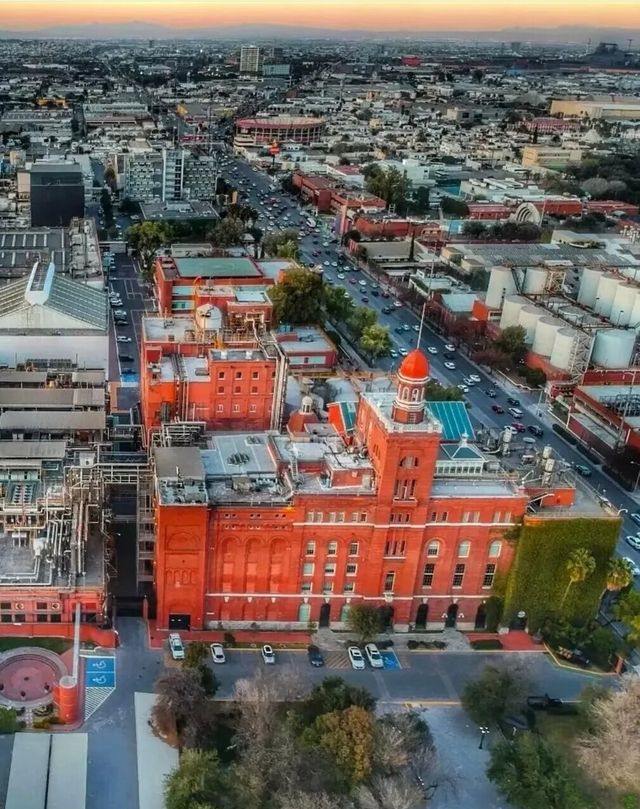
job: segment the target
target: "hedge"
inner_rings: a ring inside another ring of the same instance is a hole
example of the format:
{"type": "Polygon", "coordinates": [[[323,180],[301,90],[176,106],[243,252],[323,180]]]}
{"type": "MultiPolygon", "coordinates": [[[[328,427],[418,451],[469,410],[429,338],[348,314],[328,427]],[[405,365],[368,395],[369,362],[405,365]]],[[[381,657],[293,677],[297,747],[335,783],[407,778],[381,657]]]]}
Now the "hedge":
{"type": "Polygon", "coordinates": [[[583,623],[594,616],[605,585],[608,561],[615,549],[621,525],[620,518],[587,518],[573,519],[526,517],[519,534],[514,562],[510,571],[506,590],[504,616],[506,622],[512,621],[521,610],[526,612],[529,631],[536,632],[546,619],[562,615],[570,620],[583,623]],[[596,570],[586,581],[572,586],[562,608],[561,603],[568,581],[566,566],[570,553],[577,548],[587,548],[596,560],[596,570]]]}

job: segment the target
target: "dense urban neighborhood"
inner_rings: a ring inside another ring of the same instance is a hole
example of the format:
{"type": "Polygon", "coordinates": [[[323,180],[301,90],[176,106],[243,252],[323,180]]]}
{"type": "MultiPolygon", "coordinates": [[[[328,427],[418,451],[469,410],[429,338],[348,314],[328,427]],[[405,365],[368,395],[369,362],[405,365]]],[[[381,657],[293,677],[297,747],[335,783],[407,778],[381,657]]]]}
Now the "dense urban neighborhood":
{"type": "Polygon", "coordinates": [[[189,35],[136,23],[130,31],[1,32],[0,68],[0,805],[10,809],[605,809],[640,809],[640,248],[640,52],[637,38],[591,39],[347,35],[189,35]]]}

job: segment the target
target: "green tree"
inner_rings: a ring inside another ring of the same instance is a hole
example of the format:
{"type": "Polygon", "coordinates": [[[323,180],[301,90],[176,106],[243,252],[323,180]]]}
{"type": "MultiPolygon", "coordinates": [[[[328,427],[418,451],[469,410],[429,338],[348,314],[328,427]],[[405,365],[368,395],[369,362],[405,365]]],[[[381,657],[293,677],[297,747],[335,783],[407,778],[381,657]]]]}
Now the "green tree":
{"type": "Polygon", "coordinates": [[[351,298],[345,296],[343,287],[331,286],[324,285],[323,289],[324,305],[327,316],[336,323],[345,323],[352,317],[354,310],[354,305],[351,298]]]}
{"type": "Polygon", "coordinates": [[[523,359],[527,351],[526,340],[526,330],[521,326],[510,326],[505,328],[495,340],[493,344],[493,348],[509,356],[514,364],[518,364],[521,359],[523,359]]]}
{"type": "Polygon", "coordinates": [[[240,219],[231,216],[227,216],[216,223],[209,235],[209,237],[213,244],[222,248],[240,245],[245,234],[246,230],[245,223],[240,219]]]}
{"type": "Polygon", "coordinates": [[[502,720],[509,714],[520,707],[526,694],[527,684],[526,679],[520,671],[514,668],[487,665],[476,679],[469,681],[465,686],[462,696],[462,706],[473,721],[479,725],[491,725],[502,720]]]}
{"type": "Polygon", "coordinates": [[[232,799],[233,785],[223,768],[216,751],[185,750],[181,756],[178,766],[166,779],[165,788],[165,809],[227,809],[233,809],[234,803],[232,799]]]}
{"type": "Polygon", "coordinates": [[[368,711],[374,711],[376,704],[376,700],[366,689],[348,684],[341,677],[326,677],[321,684],[314,687],[307,697],[295,703],[292,708],[291,717],[294,727],[300,730],[313,724],[319,716],[337,711],[341,711],[353,706],[357,706],[368,711]]]}
{"type": "Polygon", "coordinates": [[[15,733],[17,729],[17,717],[15,709],[0,706],[0,734],[8,734],[15,733]]]}
{"type": "Polygon", "coordinates": [[[105,187],[101,193],[100,202],[104,218],[105,224],[108,228],[113,222],[113,206],[110,192],[105,187]]]}
{"type": "Polygon", "coordinates": [[[566,563],[566,569],[568,577],[568,582],[560,603],[561,609],[564,604],[572,586],[583,582],[593,574],[596,567],[596,560],[587,548],[577,548],[570,553],[566,563]]]}
{"type": "Polygon", "coordinates": [[[152,710],[152,723],[157,732],[166,740],[176,742],[181,748],[195,737],[194,729],[198,726],[206,700],[206,694],[201,682],[200,671],[186,668],[167,671],[159,677],[154,686],[157,697],[152,710]]]}
{"type": "Polygon", "coordinates": [[[354,308],[348,323],[349,327],[358,338],[363,334],[364,330],[374,325],[377,320],[376,312],[368,307],[364,306],[360,306],[354,308]]]}
{"type": "Polygon", "coordinates": [[[274,306],[274,318],[277,323],[284,323],[292,325],[301,325],[322,324],[324,300],[322,279],[319,273],[306,269],[299,268],[288,271],[281,282],[271,287],[268,292],[274,306]]]}
{"type": "Polygon", "coordinates": [[[605,586],[605,592],[618,592],[630,586],[634,580],[634,575],[632,565],[629,559],[618,557],[612,557],[608,562],[605,586]]]}
{"type": "Polygon", "coordinates": [[[425,386],[425,399],[428,401],[461,401],[465,398],[463,392],[456,386],[444,386],[435,380],[429,380],[425,386]]]}
{"type": "Polygon", "coordinates": [[[187,644],[185,653],[184,666],[185,668],[194,670],[198,675],[202,686],[207,696],[214,696],[219,686],[217,679],[211,670],[207,665],[207,661],[210,655],[209,647],[205,642],[196,641],[187,644]]]}
{"type": "Polygon", "coordinates": [[[429,210],[430,206],[430,192],[428,187],[424,186],[421,186],[415,190],[413,199],[410,206],[412,212],[422,215],[426,214],[429,210]]]}
{"type": "Polygon", "coordinates": [[[474,238],[479,238],[486,237],[488,232],[486,227],[482,222],[475,220],[469,220],[464,223],[462,232],[465,237],[474,238]]]}
{"type": "Polygon", "coordinates": [[[620,597],[613,610],[615,618],[627,627],[626,640],[631,644],[636,645],[640,643],[640,591],[636,590],[631,590],[620,597]]]}
{"type": "Polygon", "coordinates": [[[141,268],[143,276],[147,278],[152,277],[154,260],[156,251],[166,242],[168,233],[166,227],[162,224],[156,222],[146,221],[131,226],[127,231],[126,237],[130,245],[139,253],[141,261],[141,268]]]}
{"type": "Polygon", "coordinates": [[[540,735],[532,733],[521,733],[512,740],[501,740],[491,749],[491,759],[487,774],[514,809],[586,809],[587,804],[572,776],[562,753],[549,745],[540,735]]]}
{"type": "Polygon", "coordinates": [[[359,346],[364,353],[373,358],[387,355],[392,347],[391,339],[388,327],[376,323],[365,327],[361,333],[359,341],[359,346]]]}
{"type": "Polygon", "coordinates": [[[316,745],[330,754],[344,777],[350,785],[364,782],[372,772],[375,747],[375,719],[369,711],[357,706],[353,706],[341,711],[336,711],[320,716],[311,728],[307,729],[303,735],[304,741],[316,745]]]}
{"type": "Polygon", "coordinates": [[[469,212],[469,208],[465,202],[449,196],[444,196],[441,201],[440,206],[443,214],[454,217],[462,218],[468,216],[469,212]]]}
{"type": "Polygon", "coordinates": [[[405,214],[407,207],[407,198],[411,185],[410,181],[396,167],[382,168],[375,165],[366,168],[365,183],[366,190],[384,200],[388,207],[394,206],[399,214],[405,214]]]}
{"type": "Polygon", "coordinates": [[[105,170],[104,175],[104,180],[106,185],[108,185],[111,191],[115,192],[117,188],[117,180],[116,173],[113,166],[109,165],[105,170]]]}
{"type": "Polygon", "coordinates": [[[124,197],[120,202],[119,207],[120,212],[124,215],[128,215],[137,214],[139,211],[139,205],[128,197],[124,197]]]}
{"type": "Polygon", "coordinates": [[[382,620],[380,610],[375,606],[364,604],[355,604],[350,607],[347,619],[347,628],[358,636],[358,640],[362,643],[373,641],[382,630],[382,620]]]}

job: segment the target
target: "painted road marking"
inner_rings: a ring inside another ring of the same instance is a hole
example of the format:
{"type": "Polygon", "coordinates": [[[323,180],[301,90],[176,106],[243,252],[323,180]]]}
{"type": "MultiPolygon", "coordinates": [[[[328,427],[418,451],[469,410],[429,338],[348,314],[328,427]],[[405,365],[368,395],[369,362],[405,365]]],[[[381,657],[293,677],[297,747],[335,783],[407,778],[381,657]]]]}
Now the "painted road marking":
{"type": "Polygon", "coordinates": [[[394,669],[398,670],[402,668],[402,666],[396,654],[393,650],[384,650],[379,652],[383,660],[385,670],[386,669],[394,669]]]}
{"type": "Polygon", "coordinates": [[[324,653],[325,663],[328,668],[339,668],[346,669],[351,667],[347,652],[335,651],[333,652],[328,652],[324,653]]]}
{"type": "Polygon", "coordinates": [[[96,657],[86,659],[84,676],[85,678],[85,686],[88,688],[107,688],[114,689],[116,686],[116,681],[115,658],[110,656],[108,657],[96,657]]]}

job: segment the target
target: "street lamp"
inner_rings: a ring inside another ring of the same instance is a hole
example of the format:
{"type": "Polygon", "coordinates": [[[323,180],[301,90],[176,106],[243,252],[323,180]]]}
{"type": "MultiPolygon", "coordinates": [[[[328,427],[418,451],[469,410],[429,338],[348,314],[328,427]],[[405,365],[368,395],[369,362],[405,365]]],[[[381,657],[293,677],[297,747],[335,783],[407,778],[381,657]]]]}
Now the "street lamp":
{"type": "Polygon", "coordinates": [[[489,728],[486,726],[480,726],[479,728],[481,735],[479,746],[480,751],[482,748],[483,750],[483,746],[485,738],[490,732],[489,728]]]}

